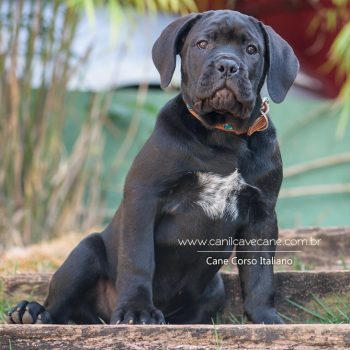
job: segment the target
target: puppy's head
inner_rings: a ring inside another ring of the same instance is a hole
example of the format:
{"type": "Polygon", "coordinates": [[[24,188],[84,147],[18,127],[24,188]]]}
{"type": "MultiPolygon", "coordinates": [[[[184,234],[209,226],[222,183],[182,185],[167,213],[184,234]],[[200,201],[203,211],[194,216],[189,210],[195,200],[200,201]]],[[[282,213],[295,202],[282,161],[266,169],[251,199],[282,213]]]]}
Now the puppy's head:
{"type": "Polygon", "coordinates": [[[230,119],[243,121],[249,118],[254,107],[261,88],[266,78],[268,90],[272,101],[279,103],[284,99],[297,74],[299,67],[298,61],[291,47],[277,34],[269,27],[264,25],[253,18],[234,11],[224,10],[193,14],[177,19],[165,28],[153,46],[152,54],[154,63],[160,74],[162,87],[167,87],[172,78],[176,63],[176,55],[181,54],[182,92],[184,100],[199,114],[206,119],[208,124],[215,123],[213,119],[220,115],[230,119]]]}

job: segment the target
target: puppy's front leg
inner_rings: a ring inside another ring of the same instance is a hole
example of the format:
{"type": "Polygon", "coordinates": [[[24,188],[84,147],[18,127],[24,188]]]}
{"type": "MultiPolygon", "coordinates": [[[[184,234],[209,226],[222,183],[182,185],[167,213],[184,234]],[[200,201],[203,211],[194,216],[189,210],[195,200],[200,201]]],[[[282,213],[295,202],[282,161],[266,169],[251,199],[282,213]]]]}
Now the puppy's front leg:
{"type": "Polygon", "coordinates": [[[110,321],[113,324],[123,323],[156,324],[160,324],[164,323],[164,317],[161,311],[154,307],[153,302],[152,284],[155,267],[154,240],[154,225],[158,203],[157,195],[151,186],[146,186],[127,182],[124,193],[124,199],[119,211],[112,225],[117,233],[117,278],[116,282],[117,298],[117,304],[110,321]]]}
{"type": "MultiPolygon", "coordinates": [[[[278,314],[274,307],[274,294],[275,296],[274,284],[273,265],[267,263],[275,254],[275,245],[261,245],[247,245],[237,247],[237,256],[243,263],[238,265],[242,289],[245,311],[250,320],[254,323],[275,324],[284,323],[278,314]]],[[[252,220],[243,236],[245,240],[256,239],[277,239],[278,233],[277,221],[275,212],[274,211],[256,221],[252,220]]]]}

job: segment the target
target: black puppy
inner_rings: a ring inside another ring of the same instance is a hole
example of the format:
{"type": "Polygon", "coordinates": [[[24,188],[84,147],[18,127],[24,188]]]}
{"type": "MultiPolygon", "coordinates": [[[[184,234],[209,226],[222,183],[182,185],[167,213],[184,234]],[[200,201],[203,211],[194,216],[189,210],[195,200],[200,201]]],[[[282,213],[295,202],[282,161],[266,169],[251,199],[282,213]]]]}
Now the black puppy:
{"type": "MultiPolygon", "coordinates": [[[[161,110],[154,131],[134,161],[126,181],[123,200],[111,223],[103,232],[90,235],[77,246],[52,278],[49,294],[43,306],[35,302],[22,301],[8,313],[8,323],[65,323],[72,321],[79,324],[100,323],[101,319],[110,323],[208,323],[224,303],[225,294],[222,280],[218,272],[220,265],[209,265],[207,257],[228,258],[234,246],[180,245],[181,239],[276,238],[278,234],[275,206],[282,178],[282,164],[274,127],[266,115],[268,105],[261,99],[260,91],[266,77],[269,94],[274,102],[281,102],[295,79],[298,69],[298,62],[290,46],[269,27],[248,16],[227,10],[192,14],[176,20],[166,27],[153,47],[153,60],[160,74],[162,88],[170,83],[174,71],[177,53],[182,57],[182,91],[161,110]],[[207,253],[198,251],[208,250],[216,252],[207,253]]],[[[262,263],[259,257],[272,258],[275,247],[271,246],[238,246],[237,257],[247,259],[258,258],[258,264],[241,264],[239,270],[246,314],[253,323],[283,323],[274,307],[273,267],[262,263]]]]}

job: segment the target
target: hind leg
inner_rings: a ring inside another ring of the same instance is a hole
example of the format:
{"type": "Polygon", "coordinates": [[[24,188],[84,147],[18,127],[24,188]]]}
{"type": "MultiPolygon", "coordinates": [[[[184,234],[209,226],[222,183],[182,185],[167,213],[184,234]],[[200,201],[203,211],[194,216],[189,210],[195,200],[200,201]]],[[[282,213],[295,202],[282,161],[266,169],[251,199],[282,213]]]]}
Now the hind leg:
{"type": "Polygon", "coordinates": [[[225,291],[223,282],[222,278],[218,272],[213,279],[208,285],[198,299],[191,301],[186,305],[186,304],[177,312],[170,316],[166,317],[166,322],[172,324],[205,324],[212,323],[217,313],[223,308],[225,301],[225,291]]]}
{"type": "Polygon", "coordinates": [[[43,306],[35,302],[22,301],[7,313],[7,322],[16,324],[47,323],[63,324],[70,321],[89,324],[94,323],[100,323],[99,319],[96,314],[95,305],[92,299],[96,286],[101,278],[104,278],[107,270],[107,262],[105,246],[100,234],[92,234],[82,241],[79,244],[71,253],[63,264],[54,274],[50,283],[48,296],[43,306]]]}

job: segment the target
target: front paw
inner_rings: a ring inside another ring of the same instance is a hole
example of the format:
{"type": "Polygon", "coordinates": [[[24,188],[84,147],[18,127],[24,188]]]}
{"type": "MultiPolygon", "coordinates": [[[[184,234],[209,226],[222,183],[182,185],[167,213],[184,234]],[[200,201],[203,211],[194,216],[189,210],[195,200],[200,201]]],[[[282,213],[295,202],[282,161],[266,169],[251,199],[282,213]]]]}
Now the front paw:
{"type": "Polygon", "coordinates": [[[132,304],[125,303],[117,307],[114,311],[110,320],[110,324],[121,324],[119,323],[126,324],[165,324],[165,320],[162,312],[156,308],[152,305],[147,306],[143,306],[132,304]]]}
{"type": "Polygon", "coordinates": [[[50,315],[43,306],[36,302],[21,301],[13,308],[7,312],[6,317],[6,322],[9,324],[51,324],[52,322],[50,315]]]}
{"type": "Polygon", "coordinates": [[[281,317],[280,317],[275,309],[271,307],[256,307],[258,308],[254,308],[254,310],[250,311],[246,311],[248,317],[253,323],[258,324],[282,324],[284,323],[281,317]]]}

